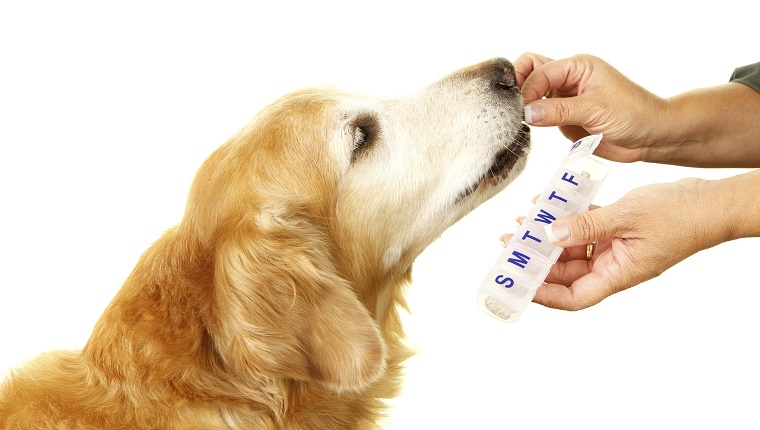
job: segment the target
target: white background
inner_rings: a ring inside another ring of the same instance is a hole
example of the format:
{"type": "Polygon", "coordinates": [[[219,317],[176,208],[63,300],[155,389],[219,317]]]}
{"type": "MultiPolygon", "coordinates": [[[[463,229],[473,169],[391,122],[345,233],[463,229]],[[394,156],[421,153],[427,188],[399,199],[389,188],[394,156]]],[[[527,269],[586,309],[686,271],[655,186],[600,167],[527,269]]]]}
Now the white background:
{"type": "MultiPolygon", "coordinates": [[[[147,246],[180,219],[191,178],[203,160],[262,107],[282,94],[304,86],[333,84],[361,93],[391,97],[415,90],[458,68],[496,56],[513,59],[527,50],[558,58],[578,53],[596,54],[660,97],[726,82],[735,67],[759,61],[755,15],[731,2],[597,2],[564,1],[516,2],[446,2],[276,2],[195,6],[188,3],[130,2],[118,7],[99,2],[3,2],[0,6],[0,372],[49,348],[81,348],[100,314],[147,246]]],[[[760,378],[758,347],[757,239],[742,239],[699,253],[656,279],[608,299],[592,309],[571,313],[531,305],[517,325],[503,325],[473,308],[477,287],[501,249],[497,237],[515,228],[514,218],[526,211],[569,147],[556,129],[534,129],[534,147],[527,170],[512,186],[450,229],[419,258],[409,296],[412,313],[407,322],[409,337],[420,353],[409,361],[404,395],[394,401],[387,429],[484,429],[757,428],[760,378]]],[[[596,201],[609,204],[634,187],[692,176],[720,179],[737,170],[698,170],[655,165],[610,163],[614,167],[596,201]]]]}

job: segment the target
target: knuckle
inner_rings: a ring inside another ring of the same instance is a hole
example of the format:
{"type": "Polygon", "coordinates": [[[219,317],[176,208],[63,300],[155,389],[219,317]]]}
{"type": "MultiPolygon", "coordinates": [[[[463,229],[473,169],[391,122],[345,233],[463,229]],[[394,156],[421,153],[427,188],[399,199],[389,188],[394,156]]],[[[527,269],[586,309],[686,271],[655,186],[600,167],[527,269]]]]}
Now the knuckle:
{"type": "Polygon", "coordinates": [[[701,185],[704,181],[705,180],[699,178],[693,177],[686,177],[688,178],[683,178],[676,181],[676,185],[677,184],[683,187],[695,187],[701,185]]]}
{"type": "Polygon", "coordinates": [[[536,56],[536,54],[532,52],[528,51],[526,51],[519,56],[515,62],[516,63],[523,61],[530,60],[534,59],[536,56]]]}
{"type": "Polygon", "coordinates": [[[558,124],[566,124],[569,120],[570,116],[570,112],[569,107],[566,102],[562,99],[554,99],[554,110],[555,122],[558,124]]]}
{"type": "Polygon", "coordinates": [[[594,63],[600,61],[600,60],[601,59],[596,56],[590,54],[584,53],[579,54],[575,55],[575,59],[580,62],[583,63],[594,63]]]}
{"type": "Polygon", "coordinates": [[[591,214],[587,212],[580,215],[576,220],[576,225],[577,231],[573,232],[577,239],[582,240],[588,240],[595,237],[598,229],[594,220],[591,214]]]}

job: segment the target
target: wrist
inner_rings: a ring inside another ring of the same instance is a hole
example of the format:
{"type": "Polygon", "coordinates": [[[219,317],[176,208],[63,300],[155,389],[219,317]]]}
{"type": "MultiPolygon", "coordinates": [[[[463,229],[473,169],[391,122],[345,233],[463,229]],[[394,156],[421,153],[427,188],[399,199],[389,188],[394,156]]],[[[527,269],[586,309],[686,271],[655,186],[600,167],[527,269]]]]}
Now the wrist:
{"type": "Polygon", "coordinates": [[[715,181],[710,181],[712,190],[705,201],[706,206],[711,206],[715,215],[712,219],[719,222],[716,231],[719,235],[717,239],[719,243],[745,237],[756,237],[760,235],[760,204],[753,194],[760,184],[760,170],[755,170],[743,174],[715,181]]]}
{"type": "Polygon", "coordinates": [[[696,112],[692,97],[687,93],[668,98],[660,99],[653,122],[653,130],[648,137],[647,146],[648,150],[644,156],[644,161],[665,164],[690,165],[689,160],[695,158],[695,156],[702,157],[698,152],[702,151],[705,143],[704,136],[700,129],[705,124],[699,118],[700,112],[696,112]]]}

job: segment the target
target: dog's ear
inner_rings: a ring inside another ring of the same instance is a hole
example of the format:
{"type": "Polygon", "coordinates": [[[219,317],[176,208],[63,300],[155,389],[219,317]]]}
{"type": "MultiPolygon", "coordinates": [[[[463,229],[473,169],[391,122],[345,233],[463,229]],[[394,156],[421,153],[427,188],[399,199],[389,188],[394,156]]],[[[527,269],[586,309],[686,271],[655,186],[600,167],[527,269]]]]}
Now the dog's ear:
{"type": "Polygon", "coordinates": [[[274,216],[264,214],[227,228],[217,240],[214,276],[214,305],[215,324],[211,327],[216,348],[226,366],[247,379],[275,376],[304,381],[316,381],[337,392],[358,390],[377,380],[385,369],[385,345],[376,324],[347,281],[338,275],[330,252],[328,236],[315,225],[314,221],[294,214],[274,216]]]}

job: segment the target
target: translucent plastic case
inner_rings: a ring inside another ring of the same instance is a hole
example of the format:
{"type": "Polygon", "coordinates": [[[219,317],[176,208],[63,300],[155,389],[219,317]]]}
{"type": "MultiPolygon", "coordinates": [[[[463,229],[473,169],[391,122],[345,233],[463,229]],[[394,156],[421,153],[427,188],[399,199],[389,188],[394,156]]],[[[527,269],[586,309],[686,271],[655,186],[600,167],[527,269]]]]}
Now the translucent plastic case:
{"type": "Polygon", "coordinates": [[[532,300],[538,287],[543,283],[551,267],[557,260],[563,249],[550,242],[546,235],[545,227],[557,219],[574,213],[586,211],[610,169],[591,155],[602,139],[602,134],[588,136],[575,143],[568,154],[562,161],[560,169],[555,172],[548,186],[540,195],[532,209],[528,212],[523,223],[517,230],[510,241],[481,285],[477,299],[477,306],[492,317],[505,322],[517,321],[522,312],[532,300]]]}

